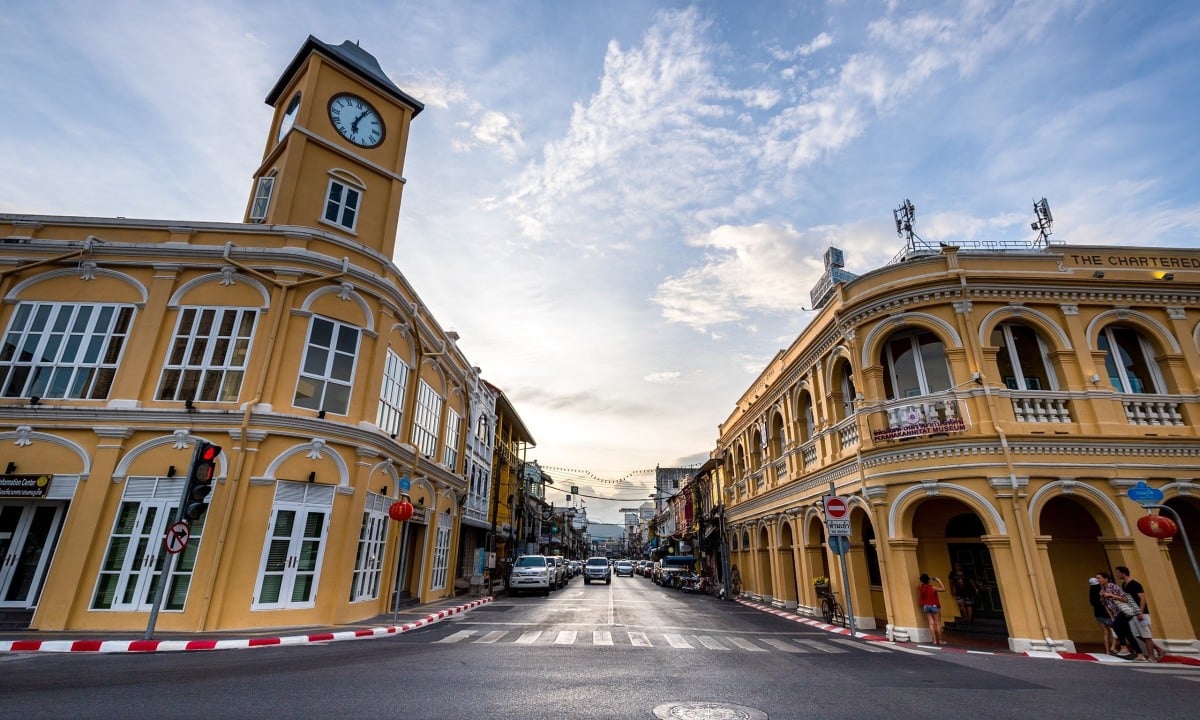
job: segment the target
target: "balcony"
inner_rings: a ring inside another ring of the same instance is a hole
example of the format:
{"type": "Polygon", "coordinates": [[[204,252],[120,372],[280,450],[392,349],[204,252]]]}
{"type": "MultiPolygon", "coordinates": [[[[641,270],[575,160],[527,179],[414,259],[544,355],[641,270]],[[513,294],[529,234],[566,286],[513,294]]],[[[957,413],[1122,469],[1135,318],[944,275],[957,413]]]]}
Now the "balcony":
{"type": "Polygon", "coordinates": [[[1121,401],[1127,418],[1130,423],[1136,425],[1161,426],[1181,426],[1185,424],[1179,409],[1181,404],[1170,396],[1138,394],[1121,396],[1121,401]]]}
{"type": "Polygon", "coordinates": [[[860,438],[859,429],[856,416],[851,415],[834,426],[834,430],[840,442],[840,447],[844,450],[855,448],[860,444],[860,438]]]}
{"type": "Polygon", "coordinates": [[[869,423],[873,428],[882,423],[884,427],[872,430],[872,439],[876,442],[908,439],[933,435],[965,432],[966,426],[959,401],[955,399],[910,398],[905,400],[888,402],[881,410],[870,412],[869,423]]]}
{"type": "Polygon", "coordinates": [[[1009,393],[1015,418],[1018,422],[1033,423],[1067,423],[1072,422],[1070,403],[1068,399],[1051,395],[1043,392],[1020,392],[1014,391],[1009,393]]]}

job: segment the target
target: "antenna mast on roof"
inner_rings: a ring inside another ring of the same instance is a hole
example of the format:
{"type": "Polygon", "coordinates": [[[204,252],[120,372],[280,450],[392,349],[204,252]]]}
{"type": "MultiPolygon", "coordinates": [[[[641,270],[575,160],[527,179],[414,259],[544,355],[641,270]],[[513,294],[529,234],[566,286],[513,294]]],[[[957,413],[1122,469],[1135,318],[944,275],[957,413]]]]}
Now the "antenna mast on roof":
{"type": "Polygon", "coordinates": [[[1037,220],[1031,224],[1031,228],[1039,233],[1033,244],[1034,248],[1048,246],[1053,220],[1048,204],[1047,199],[1043,197],[1040,201],[1034,201],[1034,209],[1037,220]]]}
{"type": "Polygon", "coordinates": [[[915,221],[915,207],[907,197],[900,207],[894,210],[893,213],[897,234],[905,239],[908,251],[915,251],[915,241],[919,241],[924,242],[916,234],[913,228],[915,221]]]}

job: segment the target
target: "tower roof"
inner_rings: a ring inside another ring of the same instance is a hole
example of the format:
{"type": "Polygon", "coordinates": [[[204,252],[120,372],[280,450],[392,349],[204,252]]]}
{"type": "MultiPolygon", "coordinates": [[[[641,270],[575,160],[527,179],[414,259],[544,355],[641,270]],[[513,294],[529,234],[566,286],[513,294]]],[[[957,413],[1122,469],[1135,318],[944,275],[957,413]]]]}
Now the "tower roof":
{"type": "Polygon", "coordinates": [[[412,108],[414,117],[422,111],[424,107],[422,103],[406,93],[388,78],[375,57],[355,43],[348,40],[336,46],[325,43],[310,35],[269,93],[265,101],[269,105],[274,105],[287,86],[293,76],[311,53],[317,52],[339,63],[347,66],[361,75],[375,86],[379,91],[412,108]]]}

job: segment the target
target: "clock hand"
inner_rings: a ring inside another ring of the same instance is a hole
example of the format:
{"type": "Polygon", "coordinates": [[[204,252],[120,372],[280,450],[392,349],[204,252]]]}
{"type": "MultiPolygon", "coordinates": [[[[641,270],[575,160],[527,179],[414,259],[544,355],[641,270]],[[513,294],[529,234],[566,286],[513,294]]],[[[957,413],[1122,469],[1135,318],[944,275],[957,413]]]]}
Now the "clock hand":
{"type": "Polygon", "coordinates": [[[351,123],[351,131],[357,134],[358,130],[358,123],[368,114],[365,110],[351,123]]]}

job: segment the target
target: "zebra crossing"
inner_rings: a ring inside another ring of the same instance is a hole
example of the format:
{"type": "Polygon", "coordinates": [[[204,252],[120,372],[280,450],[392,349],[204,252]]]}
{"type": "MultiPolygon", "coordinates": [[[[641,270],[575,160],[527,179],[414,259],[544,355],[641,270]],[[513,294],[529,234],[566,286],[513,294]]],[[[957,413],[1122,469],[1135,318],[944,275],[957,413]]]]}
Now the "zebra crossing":
{"type": "Polygon", "coordinates": [[[888,646],[877,643],[856,641],[840,637],[817,639],[790,637],[747,637],[735,635],[719,636],[705,634],[665,633],[649,633],[641,631],[591,630],[497,630],[461,629],[432,642],[436,644],[507,644],[521,646],[627,647],[750,653],[781,652],[797,655],[806,654],[841,654],[853,652],[878,653],[892,652],[888,646]]]}

